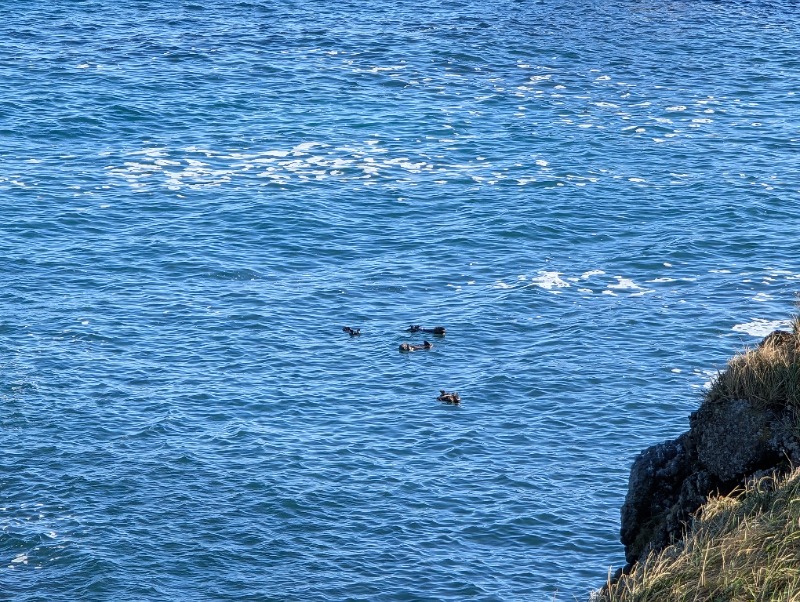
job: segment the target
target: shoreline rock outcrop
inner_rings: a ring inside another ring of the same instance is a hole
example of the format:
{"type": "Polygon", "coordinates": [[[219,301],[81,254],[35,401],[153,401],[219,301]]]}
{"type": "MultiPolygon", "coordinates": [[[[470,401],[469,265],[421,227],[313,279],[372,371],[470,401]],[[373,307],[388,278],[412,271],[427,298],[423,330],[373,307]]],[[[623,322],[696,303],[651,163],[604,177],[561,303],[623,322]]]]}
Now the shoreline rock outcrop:
{"type": "Polygon", "coordinates": [[[726,495],[749,480],[768,474],[789,472],[793,466],[800,466],[800,413],[793,393],[800,392],[800,333],[796,330],[792,333],[777,331],[767,336],[758,348],[732,359],[726,372],[721,374],[701,405],[690,417],[690,430],[677,438],[648,448],[637,456],[631,469],[627,496],[621,511],[621,540],[625,548],[626,566],[618,571],[616,578],[631,571],[636,563],[682,539],[695,514],[711,495],[726,495]],[[753,386],[771,387],[770,395],[742,394],[748,388],[730,379],[753,379],[753,386]],[[763,354],[770,354],[765,362],[763,354]]]}

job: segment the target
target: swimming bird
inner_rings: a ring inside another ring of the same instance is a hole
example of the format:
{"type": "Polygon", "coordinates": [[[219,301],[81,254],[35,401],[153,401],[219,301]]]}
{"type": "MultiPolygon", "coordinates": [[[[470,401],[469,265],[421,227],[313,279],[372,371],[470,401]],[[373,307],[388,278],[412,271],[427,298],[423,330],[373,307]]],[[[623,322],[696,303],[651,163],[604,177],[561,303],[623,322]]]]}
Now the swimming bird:
{"type": "Polygon", "coordinates": [[[412,345],[406,342],[402,343],[399,347],[399,352],[411,352],[421,350],[430,350],[433,346],[430,342],[425,340],[422,345],[412,345]]]}
{"type": "Polygon", "coordinates": [[[436,399],[447,404],[456,405],[460,404],[461,399],[459,394],[456,392],[447,392],[444,390],[440,390],[440,394],[436,399]]]}
{"type": "Polygon", "coordinates": [[[341,329],[352,337],[356,336],[360,336],[360,328],[354,329],[348,326],[345,326],[341,329]]]}
{"type": "Polygon", "coordinates": [[[426,328],[419,325],[412,325],[405,331],[410,332],[422,332],[442,336],[446,335],[446,329],[442,326],[437,326],[433,328],[426,328]]]}

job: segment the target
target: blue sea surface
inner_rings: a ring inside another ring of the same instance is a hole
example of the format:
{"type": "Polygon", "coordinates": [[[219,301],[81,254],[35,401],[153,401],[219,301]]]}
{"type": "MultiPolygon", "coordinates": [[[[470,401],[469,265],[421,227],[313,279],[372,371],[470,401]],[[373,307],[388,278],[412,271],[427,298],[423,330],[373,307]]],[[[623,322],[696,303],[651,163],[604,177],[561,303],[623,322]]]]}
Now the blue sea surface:
{"type": "Polygon", "coordinates": [[[800,282],[800,7],[795,1],[501,0],[191,1],[28,0],[0,6],[0,598],[11,600],[539,601],[584,599],[624,562],[618,523],[631,461],[642,448],[682,433],[710,381],[730,355],[789,322],[800,282]],[[412,324],[447,327],[445,338],[404,331],[412,324]],[[401,355],[398,345],[428,338],[433,349],[401,355]],[[440,389],[461,393],[460,407],[437,402],[440,389]],[[342,332],[343,325],[362,329],[358,338],[342,332]]]}

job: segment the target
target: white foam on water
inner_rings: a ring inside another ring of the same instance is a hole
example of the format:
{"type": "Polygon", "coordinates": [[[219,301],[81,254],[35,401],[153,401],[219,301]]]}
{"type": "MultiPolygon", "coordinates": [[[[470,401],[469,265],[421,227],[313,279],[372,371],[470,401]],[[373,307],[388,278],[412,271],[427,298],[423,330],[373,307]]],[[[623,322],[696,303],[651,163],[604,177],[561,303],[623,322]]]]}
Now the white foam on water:
{"type": "MultiPolygon", "coordinates": [[[[296,145],[292,150],[292,152],[298,153],[306,151],[318,146],[324,146],[324,143],[314,142],[306,142],[296,145]]],[[[377,141],[374,142],[377,143],[377,141]]]]}
{"type": "Polygon", "coordinates": [[[297,159],[293,160],[281,162],[278,164],[287,170],[294,172],[299,171],[306,167],[306,165],[304,161],[297,159]]]}
{"type": "Polygon", "coordinates": [[[605,275],[605,273],[607,273],[602,270],[597,269],[593,270],[590,270],[586,272],[583,273],[580,277],[581,280],[585,280],[597,275],[605,275]]]}
{"type": "Polygon", "coordinates": [[[619,276],[615,276],[617,283],[615,284],[608,285],[608,289],[627,290],[643,290],[642,288],[630,279],[619,276]]]}
{"type": "MultiPolygon", "coordinates": [[[[560,278],[561,274],[562,273],[554,271],[539,271],[537,276],[530,279],[530,283],[529,286],[535,286],[555,293],[554,289],[571,287],[569,283],[560,278]]],[[[519,278],[520,280],[524,280],[524,276],[519,278]]]]}
{"type": "Polygon", "coordinates": [[[259,156],[256,154],[248,153],[232,152],[226,155],[221,155],[220,158],[227,159],[247,161],[253,160],[259,156]]]}
{"type": "Polygon", "coordinates": [[[511,289],[515,287],[502,281],[497,281],[493,286],[493,288],[506,289],[511,289]]]}
{"type": "Polygon", "coordinates": [[[334,169],[339,169],[351,166],[353,163],[353,161],[348,159],[344,159],[336,158],[330,166],[334,169]]]}
{"type": "Polygon", "coordinates": [[[186,152],[203,154],[207,157],[212,157],[217,155],[218,153],[209,149],[204,149],[199,147],[193,146],[183,148],[186,152]]]}
{"type": "Polygon", "coordinates": [[[153,172],[158,171],[153,164],[149,163],[141,163],[128,161],[123,163],[124,167],[127,167],[128,171],[133,171],[135,172],[140,171],[153,172]]]}
{"type": "Polygon", "coordinates": [[[711,388],[714,380],[718,377],[718,371],[712,370],[707,370],[693,369],[693,375],[697,377],[707,379],[701,384],[695,384],[691,385],[692,388],[703,389],[707,390],[711,388]]]}
{"type": "Polygon", "coordinates": [[[28,558],[29,557],[25,554],[23,553],[18,555],[14,558],[11,561],[12,564],[16,564],[23,563],[27,564],[28,558]]]}
{"type": "Polygon", "coordinates": [[[149,157],[162,157],[167,156],[167,152],[166,148],[162,147],[150,147],[152,148],[147,148],[136,151],[132,151],[126,154],[133,156],[142,155],[149,157]]]}
{"type": "Polygon", "coordinates": [[[306,159],[306,162],[311,165],[320,166],[328,166],[331,162],[323,156],[319,155],[314,155],[306,159]]]}
{"type": "Polygon", "coordinates": [[[675,106],[670,106],[665,108],[664,110],[670,112],[680,112],[684,111],[688,108],[687,107],[683,105],[673,105],[675,106]]]}
{"type": "Polygon", "coordinates": [[[418,173],[425,166],[425,162],[414,163],[410,162],[402,162],[397,164],[402,168],[413,173],[418,173]]]}
{"type": "Polygon", "coordinates": [[[791,320],[768,320],[760,318],[756,318],[749,322],[734,325],[731,330],[735,332],[739,332],[758,337],[763,337],[776,330],[791,328],[791,320]]]}
{"type": "Polygon", "coordinates": [[[773,300],[774,297],[771,295],[763,292],[759,292],[751,299],[758,302],[764,302],[768,301],[773,300]]]}

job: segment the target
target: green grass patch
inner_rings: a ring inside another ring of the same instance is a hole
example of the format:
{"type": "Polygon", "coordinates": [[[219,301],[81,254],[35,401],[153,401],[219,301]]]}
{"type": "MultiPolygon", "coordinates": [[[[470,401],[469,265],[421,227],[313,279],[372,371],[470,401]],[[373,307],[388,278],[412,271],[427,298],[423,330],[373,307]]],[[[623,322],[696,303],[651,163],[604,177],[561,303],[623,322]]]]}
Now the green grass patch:
{"type": "Polygon", "coordinates": [[[761,479],[732,496],[713,498],[703,507],[700,515],[683,541],[649,557],[645,562],[637,564],[632,573],[609,585],[595,600],[605,602],[779,602],[800,602],[800,469],[786,477],[761,479]]]}
{"type": "Polygon", "coordinates": [[[789,406],[800,409],[800,318],[795,316],[793,320],[793,332],[774,333],[766,338],[757,348],[747,350],[731,359],[724,371],[720,373],[706,394],[706,400],[712,402],[716,400],[744,399],[767,406],[789,406]]]}

